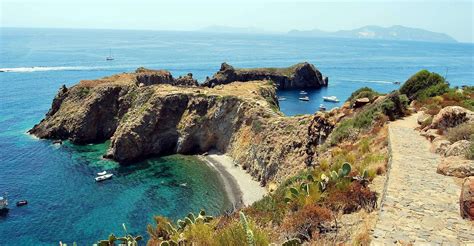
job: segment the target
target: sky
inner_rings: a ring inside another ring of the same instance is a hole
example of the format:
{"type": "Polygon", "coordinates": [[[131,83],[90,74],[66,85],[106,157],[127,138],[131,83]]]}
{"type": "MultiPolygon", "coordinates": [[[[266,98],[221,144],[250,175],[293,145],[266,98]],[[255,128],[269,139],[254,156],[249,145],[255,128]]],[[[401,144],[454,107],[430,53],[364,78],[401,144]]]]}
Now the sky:
{"type": "Polygon", "coordinates": [[[271,32],[286,32],[293,29],[308,30],[316,28],[327,31],[335,31],[345,29],[352,29],[367,25],[378,25],[382,26],[401,25],[445,33],[462,42],[474,42],[474,0],[420,0],[416,1],[402,0],[382,0],[360,1],[324,0],[181,0],[0,0],[0,9],[1,27],[31,27],[131,29],[180,30],[191,31],[214,25],[238,27],[249,27],[262,29],[271,32]]]}

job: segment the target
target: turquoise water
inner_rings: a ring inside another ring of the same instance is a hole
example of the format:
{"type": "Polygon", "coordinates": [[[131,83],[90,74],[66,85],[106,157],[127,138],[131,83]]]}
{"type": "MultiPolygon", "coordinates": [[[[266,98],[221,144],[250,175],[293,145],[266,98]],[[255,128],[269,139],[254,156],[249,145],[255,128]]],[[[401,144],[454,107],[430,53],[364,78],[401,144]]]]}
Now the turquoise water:
{"type": "MultiPolygon", "coordinates": [[[[0,219],[0,245],[57,245],[58,241],[77,241],[82,245],[87,245],[111,232],[121,233],[121,223],[126,223],[132,232],[146,235],[145,228],[155,214],[163,214],[175,218],[183,216],[189,211],[204,208],[215,215],[229,206],[215,173],[204,164],[191,157],[177,156],[150,159],[127,167],[120,167],[113,162],[101,159],[107,144],[76,146],[66,143],[60,146],[47,141],[35,139],[24,133],[42,119],[61,84],[72,85],[83,79],[92,79],[135,69],[140,66],[168,69],[176,76],[191,72],[201,80],[218,70],[221,62],[226,61],[237,67],[286,66],[302,61],[314,63],[330,80],[330,87],[309,92],[310,102],[297,101],[299,90],[278,92],[288,100],[280,102],[282,111],[288,115],[315,112],[325,95],[335,95],[343,101],[354,90],[363,86],[370,86],[382,92],[388,92],[397,88],[392,81],[403,81],[412,74],[424,68],[446,75],[453,85],[474,84],[473,44],[450,44],[288,37],[283,36],[225,35],[179,32],[41,29],[5,29],[0,29],[0,72],[0,97],[0,192],[7,191],[12,201],[26,199],[31,203],[19,209],[13,206],[8,216],[0,219]],[[99,184],[93,181],[94,173],[107,169],[115,174],[114,178],[99,184]],[[105,62],[110,47],[115,57],[115,61],[105,62]]],[[[325,103],[329,107],[340,105],[325,103]]]]}

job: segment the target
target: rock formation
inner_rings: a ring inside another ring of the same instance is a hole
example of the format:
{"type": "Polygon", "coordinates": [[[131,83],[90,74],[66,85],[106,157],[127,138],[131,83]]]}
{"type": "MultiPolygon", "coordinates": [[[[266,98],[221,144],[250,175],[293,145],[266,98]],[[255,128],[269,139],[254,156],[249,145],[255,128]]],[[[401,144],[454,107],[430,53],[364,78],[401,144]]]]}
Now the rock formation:
{"type": "Polygon", "coordinates": [[[237,82],[210,87],[198,87],[190,74],[184,78],[174,79],[168,71],[139,68],[135,73],[124,73],[96,80],[85,80],[70,88],[62,87],[53,101],[51,108],[43,120],[28,132],[41,138],[67,140],[77,144],[84,144],[102,142],[110,139],[111,143],[104,156],[126,164],[148,156],[159,156],[177,153],[186,154],[198,154],[214,149],[229,155],[238,163],[264,185],[269,181],[287,176],[311,164],[314,153],[313,149],[325,139],[336,123],[328,119],[322,114],[286,117],[280,113],[274,85],[265,81],[237,82]]]}
{"type": "Polygon", "coordinates": [[[431,122],[430,128],[434,129],[445,130],[448,128],[451,128],[466,122],[474,123],[474,112],[459,106],[448,106],[442,109],[441,109],[439,113],[433,117],[432,124],[431,122]]]}
{"type": "Polygon", "coordinates": [[[274,82],[278,89],[310,88],[320,88],[328,85],[328,77],[323,77],[320,71],[316,69],[314,65],[304,62],[305,63],[300,63],[287,68],[267,68],[245,69],[237,69],[226,63],[222,63],[220,70],[211,78],[204,82],[203,86],[213,87],[217,85],[226,84],[237,81],[243,81],[241,82],[260,80],[270,80],[274,82]]]}

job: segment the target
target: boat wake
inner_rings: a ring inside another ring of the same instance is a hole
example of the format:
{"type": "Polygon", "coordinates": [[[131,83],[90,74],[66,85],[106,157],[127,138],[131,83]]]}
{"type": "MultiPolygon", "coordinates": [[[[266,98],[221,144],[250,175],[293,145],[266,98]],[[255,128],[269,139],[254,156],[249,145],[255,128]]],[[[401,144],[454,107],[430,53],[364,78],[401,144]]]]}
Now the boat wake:
{"type": "Polygon", "coordinates": [[[352,79],[342,79],[345,81],[353,82],[357,82],[374,83],[391,84],[395,83],[393,82],[395,81],[378,80],[368,80],[352,79]]]}
{"type": "Polygon", "coordinates": [[[62,66],[50,67],[38,66],[35,66],[31,67],[27,67],[7,68],[0,68],[0,72],[21,73],[33,72],[54,71],[74,71],[93,70],[101,70],[109,68],[110,67],[96,67],[76,66],[62,66]]]}

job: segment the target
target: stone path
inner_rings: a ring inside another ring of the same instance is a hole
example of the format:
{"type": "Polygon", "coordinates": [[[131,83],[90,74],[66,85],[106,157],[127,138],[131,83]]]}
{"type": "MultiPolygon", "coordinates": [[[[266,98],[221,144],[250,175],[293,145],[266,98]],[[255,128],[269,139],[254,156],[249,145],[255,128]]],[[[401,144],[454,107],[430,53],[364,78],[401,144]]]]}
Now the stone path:
{"type": "Polygon", "coordinates": [[[410,243],[417,245],[474,245],[474,226],[473,222],[461,219],[459,211],[459,204],[460,186],[456,185],[454,178],[435,173],[440,160],[440,156],[429,151],[430,143],[414,129],[417,125],[416,121],[417,115],[413,115],[402,120],[390,123],[389,128],[390,142],[392,153],[392,159],[387,181],[385,195],[382,199],[380,214],[372,236],[372,245],[392,245],[397,242],[410,243]]]}

